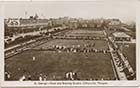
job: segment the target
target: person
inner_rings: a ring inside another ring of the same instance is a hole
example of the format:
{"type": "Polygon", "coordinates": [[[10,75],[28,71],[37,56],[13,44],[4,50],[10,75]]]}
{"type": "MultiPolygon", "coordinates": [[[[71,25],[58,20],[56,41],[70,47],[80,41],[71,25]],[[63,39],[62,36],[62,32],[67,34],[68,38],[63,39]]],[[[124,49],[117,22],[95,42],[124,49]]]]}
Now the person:
{"type": "Polygon", "coordinates": [[[106,54],[106,50],[103,50],[103,53],[106,54]]]}
{"type": "Polygon", "coordinates": [[[63,46],[64,51],[66,48],[66,46],[63,46]]]}
{"type": "Polygon", "coordinates": [[[65,75],[67,80],[70,80],[70,73],[68,72],[67,71],[66,75],[65,75]]]}
{"type": "Polygon", "coordinates": [[[102,77],[101,80],[104,80],[102,77]]]}
{"type": "Polygon", "coordinates": [[[28,80],[31,80],[31,75],[28,75],[28,80]]]}
{"type": "Polygon", "coordinates": [[[75,53],[78,51],[75,49],[72,51],[75,53]]]}
{"type": "Polygon", "coordinates": [[[24,75],[18,80],[21,81],[25,81],[26,79],[25,75],[24,75]]]}
{"type": "Polygon", "coordinates": [[[6,72],[5,71],[5,75],[6,79],[10,79],[11,77],[10,73],[6,72]]]}
{"type": "Polygon", "coordinates": [[[33,61],[37,60],[36,59],[33,55],[33,61]]]}
{"type": "Polygon", "coordinates": [[[77,77],[77,73],[75,72],[73,72],[73,79],[75,80],[79,79],[77,77]]]}
{"type": "Polygon", "coordinates": [[[47,79],[47,75],[44,75],[44,76],[43,80],[46,81],[47,79]]]}
{"type": "Polygon", "coordinates": [[[40,74],[39,79],[39,81],[42,81],[43,80],[42,75],[43,74],[40,74]]]}
{"type": "Polygon", "coordinates": [[[73,72],[69,72],[70,78],[70,80],[74,80],[73,76],[73,72]]]}

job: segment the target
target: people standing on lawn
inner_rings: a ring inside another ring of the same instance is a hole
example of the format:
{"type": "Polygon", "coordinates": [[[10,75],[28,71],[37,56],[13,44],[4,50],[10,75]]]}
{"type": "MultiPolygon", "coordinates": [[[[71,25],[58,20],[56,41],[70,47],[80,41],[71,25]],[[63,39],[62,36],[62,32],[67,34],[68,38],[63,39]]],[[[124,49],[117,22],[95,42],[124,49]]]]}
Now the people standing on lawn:
{"type": "Polygon", "coordinates": [[[39,81],[43,81],[43,74],[41,72],[39,75],[39,81]]]}
{"type": "Polygon", "coordinates": [[[65,76],[66,80],[78,80],[77,73],[75,72],[69,71],[71,72],[67,72],[65,76]]]}
{"type": "Polygon", "coordinates": [[[5,77],[6,79],[10,79],[11,78],[11,74],[9,72],[5,72],[5,77]]]}
{"type": "Polygon", "coordinates": [[[40,73],[39,76],[39,81],[46,81],[47,79],[47,75],[40,73]]]}
{"type": "Polygon", "coordinates": [[[57,52],[59,53],[63,51],[67,52],[68,53],[72,52],[75,53],[81,52],[88,53],[92,52],[97,53],[103,53],[104,54],[109,53],[109,50],[97,49],[95,47],[95,43],[91,44],[84,44],[84,46],[80,45],[73,45],[69,46],[61,45],[53,45],[51,48],[51,50],[59,51],[57,52]]]}

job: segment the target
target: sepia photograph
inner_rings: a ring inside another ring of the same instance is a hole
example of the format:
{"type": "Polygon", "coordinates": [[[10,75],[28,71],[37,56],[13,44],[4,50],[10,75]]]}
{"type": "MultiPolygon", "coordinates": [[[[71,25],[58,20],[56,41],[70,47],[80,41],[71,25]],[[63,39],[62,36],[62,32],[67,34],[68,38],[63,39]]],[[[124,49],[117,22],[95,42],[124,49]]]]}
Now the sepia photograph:
{"type": "Polygon", "coordinates": [[[118,0],[118,2],[84,1],[63,1],[33,2],[10,2],[4,4],[4,67],[4,81],[137,81],[136,58],[136,20],[135,3],[118,0]]]}

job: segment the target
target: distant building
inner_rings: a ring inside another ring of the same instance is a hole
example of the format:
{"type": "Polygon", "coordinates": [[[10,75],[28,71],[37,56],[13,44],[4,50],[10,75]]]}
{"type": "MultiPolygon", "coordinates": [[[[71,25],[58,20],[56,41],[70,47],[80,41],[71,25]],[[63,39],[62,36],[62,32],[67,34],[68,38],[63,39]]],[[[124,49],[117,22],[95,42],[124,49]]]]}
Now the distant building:
{"type": "Polygon", "coordinates": [[[109,24],[111,26],[116,26],[121,24],[121,21],[118,19],[112,19],[109,24]]]}
{"type": "Polygon", "coordinates": [[[123,32],[117,32],[113,33],[113,40],[116,41],[131,41],[131,37],[125,33],[123,32]]]}
{"type": "Polygon", "coordinates": [[[7,22],[8,25],[14,25],[12,26],[19,25],[20,25],[20,20],[17,18],[9,18],[7,22]]]}
{"type": "Polygon", "coordinates": [[[77,21],[73,21],[69,23],[69,28],[74,29],[78,28],[78,24],[77,21]]]}

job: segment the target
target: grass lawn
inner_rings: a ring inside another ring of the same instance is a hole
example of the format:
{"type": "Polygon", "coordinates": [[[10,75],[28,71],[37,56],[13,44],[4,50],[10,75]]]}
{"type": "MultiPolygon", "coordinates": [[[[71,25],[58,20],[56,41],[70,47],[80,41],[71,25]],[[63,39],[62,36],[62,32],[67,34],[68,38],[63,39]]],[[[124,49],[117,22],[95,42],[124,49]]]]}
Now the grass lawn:
{"type": "Polygon", "coordinates": [[[55,80],[64,80],[65,73],[70,71],[74,71],[77,72],[78,76],[81,80],[85,80],[90,78],[97,79],[102,79],[100,78],[108,79],[108,78],[112,79],[114,78],[114,74],[112,68],[110,58],[111,58],[110,54],[94,53],[86,53],[88,54],[82,53],[68,53],[64,52],[62,53],[58,53],[50,51],[29,51],[22,53],[6,60],[6,70],[8,71],[12,74],[11,76],[11,80],[17,80],[24,74],[28,74],[29,72],[32,76],[33,80],[37,80],[40,73],[47,74],[48,76],[48,80],[54,80],[53,76],[55,75],[56,76],[55,80]],[[36,57],[36,61],[33,61],[32,58],[34,56],[36,57]],[[17,69],[20,68],[20,70],[17,69]]]}
{"type": "Polygon", "coordinates": [[[58,39],[50,41],[49,42],[36,47],[37,48],[45,48],[50,47],[54,45],[68,46],[73,46],[73,44],[76,48],[77,45],[81,45],[79,46],[84,47],[85,44],[95,44],[94,48],[98,49],[102,49],[107,50],[108,48],[107,41],[103,40],[65,40],[58,39]]]}
{"type": "MultiPolygon", "coordinates": [[[[111,63],[111,57],[109,53],[105,54],[101,53],[80,53],[82,52],[75,53],[71,53],[63,52],[59,53],[54,51],[38,51],[30,50],[28,51],[27,51],[17,55],[5,60],[5,70],[11,73],[11,79],[9,80],[17,80],[22,76],[25,74],[31,74],[32,78],[32,80],[38,80],[39,75],[40,73],[44,74],[48,76],[47,80],[65,80],[65,73],[71,71],[73,71],[77,73],[78,77],[80,80],[84,80],[92,78],[93,80],[96,79],[108,79],[112,80],[114,79],[114,75],[113,70],[111,63]],[[34,62],[31,58],[36,57],[36,59],[34,62]]],[[[54,45],[71,46],[75,45],[73,46],[81,45],[82,48],[85,44],[95,44],[94,48],[99,49],[101,49],[108,50],[107,41],[103,40],[63,40],[59,39],[58,41],[57,39],[55,40],[49,41],[49,42],[36,47],[34,48],[46,48],[54,45]]],[[[90,33],[89,31],[87,32],[84,30],[79,31],[75,30],[73,30],[73,35],[77,35],[77,31],[79,35],[82,34],[90,33]]],[[[102,35],[104,34],[101,31],[97,32],[97,31],[92,33],[102,35]]]]}
{"type": "Polygon", "coordinates": [[[88,36],[95,37],[93,36],[98,37],[105,37],[104,33],[102,32],[104,31],[98,31],[88,30],[84,30],[80,29],[82,30],[79,29],[77,30],[72,30],[66,33],[65,35],[70,36],[88,36]]]}

